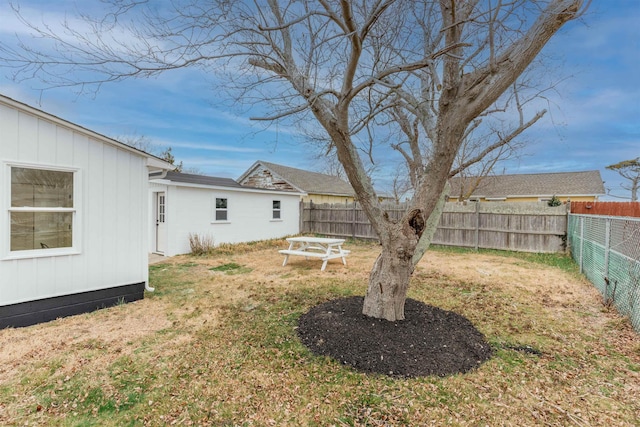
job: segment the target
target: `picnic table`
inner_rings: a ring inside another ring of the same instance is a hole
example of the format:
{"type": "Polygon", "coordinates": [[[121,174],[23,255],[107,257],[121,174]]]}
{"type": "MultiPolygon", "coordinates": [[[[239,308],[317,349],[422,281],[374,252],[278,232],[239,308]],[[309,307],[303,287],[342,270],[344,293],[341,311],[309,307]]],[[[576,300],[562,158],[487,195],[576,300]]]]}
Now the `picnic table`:
{"type": "Polygon", "coordinates": [[[302,236],[300,237],[294,237],[285,239],[289,242],[289,248],[285,250],[279,250],[279,253],[285,255],[283,266],[287,264],[290,255],[303,256],[307,259],[311,257],[319,258],[323,260],[321,271],[325,270],[328,260],[338,258],[342,258],[343,265],[346,265],[346,257],[351,251],[342,249],[342,245],[346,239],[329,238],[309,237],[302,236]]]}

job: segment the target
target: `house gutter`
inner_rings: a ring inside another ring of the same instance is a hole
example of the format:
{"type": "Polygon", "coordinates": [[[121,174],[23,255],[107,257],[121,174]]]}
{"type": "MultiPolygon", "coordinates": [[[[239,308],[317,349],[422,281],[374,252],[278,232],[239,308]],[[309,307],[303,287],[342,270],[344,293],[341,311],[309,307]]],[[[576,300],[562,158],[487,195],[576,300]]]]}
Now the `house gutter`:
{"type": "Polygon", "coordinates": [[[149,175],[149,179],[155,180],[164,179],[166,176],[169,170],[163,169],[159,175],[154,175],[158,172],[154,171],[150,172],[149,175]]]}
{"type": "Polygon", "coordinates": [[[176,167],[161,159],[151,155],[147,154],[147,159],[146,163],[149,170],[149,179],[161,179],[165,177],[169,171],[174,169],[176,167]],[[156,174],[160,171],[160,175],[151,175],[156,174]]]}

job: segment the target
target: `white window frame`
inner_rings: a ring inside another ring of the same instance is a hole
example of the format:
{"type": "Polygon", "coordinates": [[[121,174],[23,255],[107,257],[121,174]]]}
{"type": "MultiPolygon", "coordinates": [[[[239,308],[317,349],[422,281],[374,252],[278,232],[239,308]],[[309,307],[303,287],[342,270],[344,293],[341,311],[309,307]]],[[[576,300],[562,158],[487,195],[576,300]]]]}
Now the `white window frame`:
{"type": "Polygon", "coordinates": [[[214,196],[214,215],[213,222],[218,223],[226,223],[230,222],[229,219],[229,198],[227,197],[222,197],[214,196]],[[217,206],[217,202],[220,198],[220,200],[225,200],[226,204],[226,208],[218,208],[217,206]],[[218,212],[225,212],[225,219],[218,219],[217,216],[218,212]]]}
{"type": "Polygon", "coordinates": [[[14,162],[5,162],[4,168],[4,186],[3,191],[6,195],[3,202],[5,207],[6,216],[0,231],[4,243],[0,248],[3,260],[23,259],[81,254],[82,231],[81,210],[81,188],[82,183],[81,172],[78,168],[67,167],[45,164],[14,162]],[[45,170],[57,172],[73,172],[73,207],[69,208],[55,207],[11,207],[11,171],[12,167],[45,170]],[[72,212],[72,243],[71,247],[55,248],[44,248],[12,251],[10,247],[11,233],[11,212],[72,212]]]}
{"type": "Polygon", "coordinates": [[[280,200],[274,200],[276,199],[272,200],[272,220],[275,221],[281,221],[282,219],[282,201],[280,200]],[[275,208],[275,203],[277,202],[278,204],[278,208],[275,208]],[[276,211],[278,215],[276,218],[276,211]]]}

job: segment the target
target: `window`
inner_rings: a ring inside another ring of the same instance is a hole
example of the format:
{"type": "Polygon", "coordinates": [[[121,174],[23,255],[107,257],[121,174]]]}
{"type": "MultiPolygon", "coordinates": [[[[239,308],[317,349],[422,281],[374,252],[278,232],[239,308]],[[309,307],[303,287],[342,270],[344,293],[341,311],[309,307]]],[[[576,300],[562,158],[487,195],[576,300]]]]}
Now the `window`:
{"type": "Polygon", "coordinates": [[[217,221],[226,221],[228,220],[227,209],[227,198],[216,198],[215,219],[217,221]]]}
{"type": "Polygon", "coordinates": [[[160,223],[165,223],[166,206],[165,197],[164,193],[157,193],[157,222],[160,223]]]}
{"type": "Polygon", "coordinates": [[[74,172],[66,171],[39,169],[13,166],[11,172],[10,239],[10,251],[23,251],[39,249],[62,248],[69,248],[73,246],[74,221],[76,210],[74,204],[74,172]]]}
{"type": "Polygon", "coordinates": [[[281,202],[278,200],[273,200],[272,205],[273,210],[273,214],[272,218],[275,219],[280,219],[281,217],[281,202]]]}

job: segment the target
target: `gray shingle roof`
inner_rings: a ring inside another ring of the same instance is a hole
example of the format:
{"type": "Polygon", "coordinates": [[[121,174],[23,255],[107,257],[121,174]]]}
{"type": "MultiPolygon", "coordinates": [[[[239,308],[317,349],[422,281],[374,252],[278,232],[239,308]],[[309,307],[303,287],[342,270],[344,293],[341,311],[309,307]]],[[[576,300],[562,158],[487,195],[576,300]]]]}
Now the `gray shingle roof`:
{"type": "MultiPolygon", "coordinates": [[[[518,174],[489,176],[482,178],[477,188],[472,192],[471,196],[494,198],[504,197],[547,196],[605,195],[604,185],[599,170],[592,171],[547,173],[533,174],[518,174]]],[[[463,178],[455,177],[450,180],[451,186],[451,197],[458,197],[460,193],[460,187],[464,184],[465,191],[478,178],[472,177],[463,178]]]]}
{"type": "Polygon", "coordinates": [[[307,193],[353,196],[355,192],[349,183],[337,177],[320,173],[303,170],[259,160],[238,180],[241,181],[247,176],[260,164],[289,183],[291,185],[307,193]]]}
{"type": "Polygon", "coordinates": [[[225,178],[201,175],[182,173],[172,171],[167,173],[165,179],[170,180],[174,182],[178,182],[196,184],[213,186],[237,188],[245,188],[234,180],[230,178],[225,178]]]}

